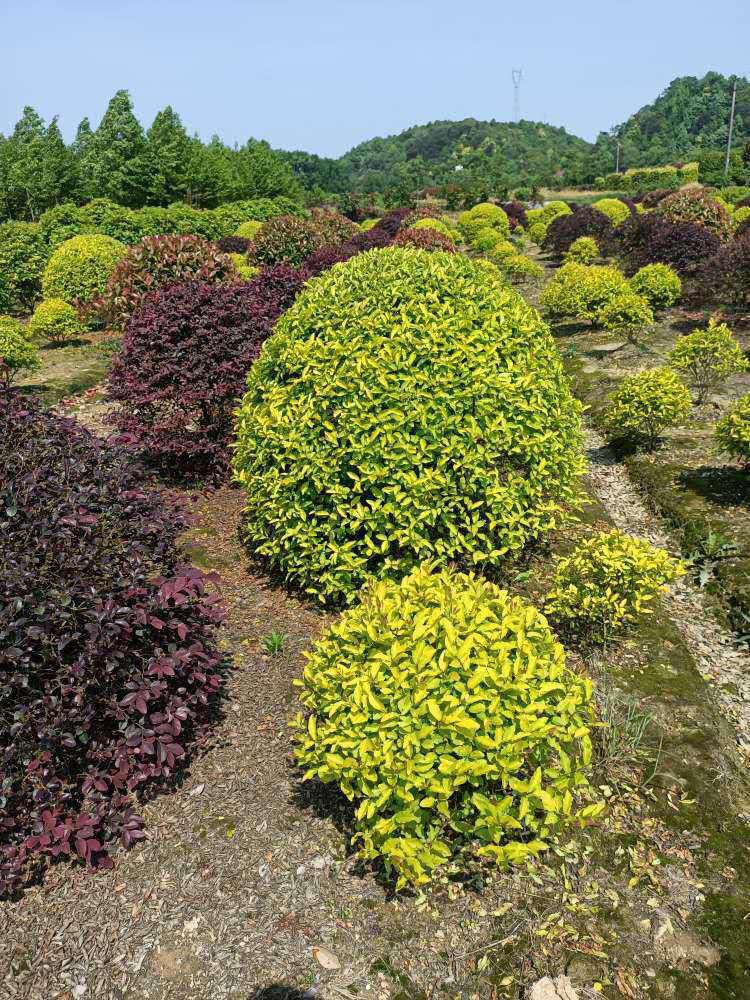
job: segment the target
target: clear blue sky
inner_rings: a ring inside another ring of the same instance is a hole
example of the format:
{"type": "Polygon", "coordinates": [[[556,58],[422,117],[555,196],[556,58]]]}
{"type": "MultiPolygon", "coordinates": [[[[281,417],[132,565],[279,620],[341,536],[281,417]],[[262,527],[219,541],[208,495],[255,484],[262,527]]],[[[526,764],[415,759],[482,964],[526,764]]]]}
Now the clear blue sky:
{"type": "Polygon", "coordinates": [[[554,123],[590,140],[654,98],[677,75],[701,75],[707,70],[750,75],[750,0],[536,0],[189,0],[0,0],[0,132],[8,133],[26,103],[35,107],[45,119],[59,113],[62,131],[69,137],[84,114],[96,125],[110,96],[120,87],[131,91],[139,118],[148,125],[157,109],[171,102],[189,129],[208,139],[214,131],[230,144],[254,136],[279,147],[338,156],[359,141],[436,119],[483,118],[509,119],[512,115],[511,68],[523,66],[522,117],[554,123]]]}

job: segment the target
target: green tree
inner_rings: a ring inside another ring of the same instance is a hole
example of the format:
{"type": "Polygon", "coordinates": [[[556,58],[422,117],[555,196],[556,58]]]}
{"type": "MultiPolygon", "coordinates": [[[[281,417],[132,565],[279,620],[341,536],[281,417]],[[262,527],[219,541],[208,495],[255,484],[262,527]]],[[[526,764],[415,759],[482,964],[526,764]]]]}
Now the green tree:
{"type": "Polygon", "coordinates": [[[149,175],[148,203],[158,205],[167,205],[175,201],[184,199],[188,189],[188,167],[191,151],[191,141],[179,116],[170,105],[157,113],[146,137],[149,175]]]}
{"type": "Polygon", "coordinates": [[[134,113],[131,97],[126,90],[119,90],[111,100],[101,122],[91,138],[84,158],[85,172],[85,185],[90,196],[109,198],[123,205],[137,207],[146,203],[149,183],[149,166],[144,132],[134,113]]]}

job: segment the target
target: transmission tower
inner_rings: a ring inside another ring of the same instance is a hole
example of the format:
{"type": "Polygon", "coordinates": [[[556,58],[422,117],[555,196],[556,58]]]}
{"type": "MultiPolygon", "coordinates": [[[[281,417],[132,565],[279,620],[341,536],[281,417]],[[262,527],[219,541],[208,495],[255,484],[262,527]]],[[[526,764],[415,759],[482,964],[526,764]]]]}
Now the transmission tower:
{"type": "Polygon", "coordinates": [[[522,69],[514,69],[512,72],[512,77],[514,92],[513,114],[515,121],[520,121],[520,87],[522,79],[522,69]]]}

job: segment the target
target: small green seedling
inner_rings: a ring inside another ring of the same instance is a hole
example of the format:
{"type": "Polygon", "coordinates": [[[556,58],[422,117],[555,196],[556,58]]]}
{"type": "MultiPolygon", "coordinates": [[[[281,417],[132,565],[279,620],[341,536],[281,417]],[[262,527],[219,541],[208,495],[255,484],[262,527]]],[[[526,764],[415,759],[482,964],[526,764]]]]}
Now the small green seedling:
{"type": "Polygon", "coordinates": [[[271,655],[278,655],[282,650],[286,643],[286,636],[274,630],[263,638],[262,643],[264,650],[271,655]]]}

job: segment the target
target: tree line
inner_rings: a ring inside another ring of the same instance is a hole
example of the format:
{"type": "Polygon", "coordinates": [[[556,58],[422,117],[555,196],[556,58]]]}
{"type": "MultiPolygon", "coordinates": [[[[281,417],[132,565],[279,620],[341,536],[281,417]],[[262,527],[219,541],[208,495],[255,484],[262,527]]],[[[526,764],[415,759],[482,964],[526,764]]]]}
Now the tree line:
{"type": "Polygon", "coordinates": [[[33,221],[54,204],[69,201],[80,203],[96,198],[108,198],[128,207],[163,206],[183,200],[197,207],[211,208],[228,201],[283,195],[299,199],[303,189],[290,163],[264,142],[250,139],[241,147],[229,147],[215,135],[207,144],[188,134],[178,114],[169,106],[158,112],[146,131],[135,116],[129,92],[120,90],[113,96],[97,128],[93,129],[88,118],[82,119],[72,143],[66,145],[55,117],[47,124],[33,108],[27,106],[10,136],[0,136],[0,219],[23,219],[33,221]]]}

